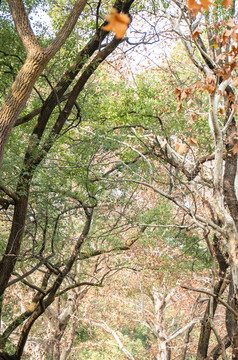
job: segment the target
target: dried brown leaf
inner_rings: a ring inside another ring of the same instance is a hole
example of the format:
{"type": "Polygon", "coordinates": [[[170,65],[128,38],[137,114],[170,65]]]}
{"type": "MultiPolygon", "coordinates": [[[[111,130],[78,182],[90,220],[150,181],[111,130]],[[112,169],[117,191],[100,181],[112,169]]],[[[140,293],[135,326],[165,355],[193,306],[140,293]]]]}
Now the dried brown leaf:
{"type": "Polygon", "coordinates": [[[193,138],[190,138],[189,141],[190,145],[193,146],[198,145],[197,141],[193,138]]]}
{"type": "Polygon", "coordinates": [[[238,151],[238,142],[237,145],[236,143],[232,149],[234,156],[238,151]]]}
{"type": "Polygon", "coordinates": [[[183,144],[177,143],[175,145],[175,151],[176,151],[181,155],[187,150],[186,145],[187,144],[183,144]]]}

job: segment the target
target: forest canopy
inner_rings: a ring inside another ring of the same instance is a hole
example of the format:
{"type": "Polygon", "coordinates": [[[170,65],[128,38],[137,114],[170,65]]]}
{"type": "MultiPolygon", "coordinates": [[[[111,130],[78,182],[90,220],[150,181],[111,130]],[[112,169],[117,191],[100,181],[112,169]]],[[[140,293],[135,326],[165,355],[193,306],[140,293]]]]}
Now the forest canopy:
{"type": "Polygon", "coordinates": [[[0,230],[0,360],[38,359],[45,360],[90,359],[225,360],[238,358],[238,187],[237,164],[238,142],[236,119],[237,113],[237,82],[238,26],[235,0],[156,0],[76,1],[2,0],[0,7],[0,230]]]}

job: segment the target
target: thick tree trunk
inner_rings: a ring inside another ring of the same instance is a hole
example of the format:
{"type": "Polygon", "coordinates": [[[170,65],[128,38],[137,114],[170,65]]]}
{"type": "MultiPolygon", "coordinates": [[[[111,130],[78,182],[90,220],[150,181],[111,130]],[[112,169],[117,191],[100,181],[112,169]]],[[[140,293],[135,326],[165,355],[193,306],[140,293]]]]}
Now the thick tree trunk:
{"type": "MultiPolygon", "coordinates": [[[[211,352],[208,358],[206,359],[211,360],[216,360],[220,357],[222,353],[222,350],[219,343],[211,352]]],[[[226,350],[229,346],[230,348],[231,342],[228,335],[226,335],[222,340],[223,343],[226,350]]]]}
{"type": "Polygon", "coordinates": [[[209,303],[208,303],[204,317],[201,323],[201,328],[198,346],[196,360],[205,360],[207,357],[209,341],[210,341],[211,329],[210,323],[208,322],[209,310],[209,303]]]}
{"type": "Polygon", "coordinates": [[[2,106],[0,110],[0,169],[2,162],[3,156],[3,152],[7,141],[11,131],[17,119],[24,107],[26,102],[30,95],[34,85],[36,81],[42,72],[47,62],[47,60],[43,52],[38,51],[33,55],[29,56],[26,61],[16,78],[11,90],[7,98],[2,106]]]}
{"type": "Polygon", "coordinates": [[[13,84],[9,94],[2,106],[0,110],[0,171],[2,164],[4,149],[11,131],[17,119],[30,95],[35,83],[49,61],[61,47],[69,36],[75,25],[80,14],[84,8],[87,2],[86,0],[77,0],[71,13],[67,19],[63,27],[59,32],[54,41],[45,49],[40,46],[30,26],[28,18],[22,0],[8,0],[11,11],[18,34],[27,52],[27,59],[17,76],[13,84]]]}

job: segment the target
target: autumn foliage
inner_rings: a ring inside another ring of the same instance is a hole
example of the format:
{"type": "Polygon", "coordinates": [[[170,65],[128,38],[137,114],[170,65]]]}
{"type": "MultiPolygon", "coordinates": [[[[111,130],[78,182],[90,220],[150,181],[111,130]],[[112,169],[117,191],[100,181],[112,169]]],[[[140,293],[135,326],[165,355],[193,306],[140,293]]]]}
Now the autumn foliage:
{"type": "MultiPolygon", "coordinates": [[[[198,2],[195,0],[188,0],[187,3],[188,8],[193,12],[193,15],[197,15],[198,12],[202,12],[204,8],[204,10],[208,10],[210,5],[212,5],[213,1],[214,0],[201,0],[198,2]]],[[[233,0],[223,0],[222,3],[225,9],[229,9],[228,8],[233,6],[233,0]]]]}

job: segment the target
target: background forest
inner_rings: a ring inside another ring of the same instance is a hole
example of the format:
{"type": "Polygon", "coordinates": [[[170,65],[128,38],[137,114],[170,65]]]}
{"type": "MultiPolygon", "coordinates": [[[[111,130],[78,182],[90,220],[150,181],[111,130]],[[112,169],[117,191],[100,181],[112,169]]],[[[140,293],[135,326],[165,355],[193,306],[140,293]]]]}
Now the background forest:
{"type": "Polygon", "coordinates": [[[238,189],[237,164],[238,140],[236,123],[237,101],[237,84],[238,25],[235,0],[154,0],[78,1],[2,0],[0,6],[0,233],[0,360],[64,360],[68,359],[193,360],[238,359],[238,189]]]}

